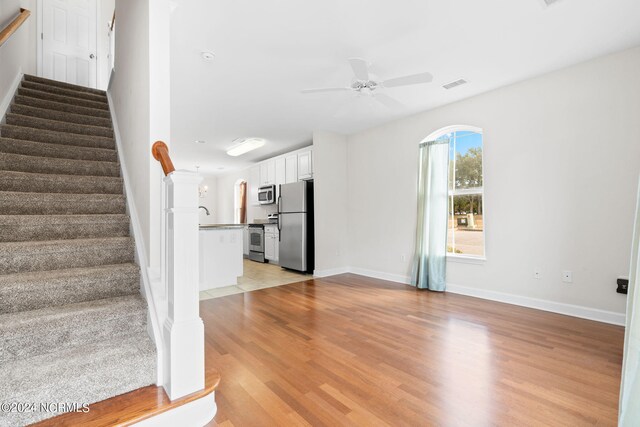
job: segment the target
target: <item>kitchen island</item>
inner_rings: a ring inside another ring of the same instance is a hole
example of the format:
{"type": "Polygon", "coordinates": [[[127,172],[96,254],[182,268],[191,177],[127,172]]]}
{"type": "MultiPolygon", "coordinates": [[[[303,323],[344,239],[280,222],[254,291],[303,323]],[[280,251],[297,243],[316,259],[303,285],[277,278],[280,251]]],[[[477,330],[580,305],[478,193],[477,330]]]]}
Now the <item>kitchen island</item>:
{"type": "Polygon", "coordinates": [[[209,225],[201,225],[199,233],[200,291],[226,286],[237,285],[238,277],[243,275],[243,231],[246,225],[242,224],[213,224],[209,225]]]}

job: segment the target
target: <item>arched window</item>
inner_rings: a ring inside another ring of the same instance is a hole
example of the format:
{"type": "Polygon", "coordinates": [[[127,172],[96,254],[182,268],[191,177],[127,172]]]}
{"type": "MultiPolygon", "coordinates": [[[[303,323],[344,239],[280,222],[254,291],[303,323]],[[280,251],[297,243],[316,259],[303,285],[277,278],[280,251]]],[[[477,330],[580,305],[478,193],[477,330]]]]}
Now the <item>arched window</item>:
{"type": "Polygon", "coordinates": [[[482,129],[470,126],[459,125],[440,129],[429,136],[426,140],[449,139],[449,202],[448,243],[447,251],[449,255],[454,255],[484,258],[485,254],[485,234],[483,170],[483,140],[482,129]]]}

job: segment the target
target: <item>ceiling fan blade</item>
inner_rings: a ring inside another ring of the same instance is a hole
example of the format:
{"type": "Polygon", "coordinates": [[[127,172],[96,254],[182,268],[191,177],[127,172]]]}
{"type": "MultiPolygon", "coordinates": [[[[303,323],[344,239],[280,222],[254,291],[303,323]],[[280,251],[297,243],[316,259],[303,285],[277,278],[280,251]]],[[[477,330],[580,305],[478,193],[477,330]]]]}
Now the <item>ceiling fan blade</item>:
{"type": "Polygon", "coordinates": [[[352,90],[349,88],[315,88],[311,89],[305,89],[300,92],[304,94],[310,93],[314,93],[333,92],[339,92],[352,90]]]}
{"type": "Polygon", "coordinates": [[[377,93],[374,95],[374,99],[375,99],[382,104],[388,108],[392,110],[402,110],[404,107],[404,105],[395,99],[385,94],[381,93],[377,93]]]}
{"type": "Polygon", "coordinates": [[[433,76],[427,72],[422,73],[410,75],[389,79],[382,82],[382,85],[387,88],[394,87],[409,85],[424,83],[429,83],[433,80],[433,76]]]}
{"type": "Polygon", "coordinates": [[[362,81],[369,81],[368,62],[361,58],[349,58],[349,62],[356,78],[362,81]]]}

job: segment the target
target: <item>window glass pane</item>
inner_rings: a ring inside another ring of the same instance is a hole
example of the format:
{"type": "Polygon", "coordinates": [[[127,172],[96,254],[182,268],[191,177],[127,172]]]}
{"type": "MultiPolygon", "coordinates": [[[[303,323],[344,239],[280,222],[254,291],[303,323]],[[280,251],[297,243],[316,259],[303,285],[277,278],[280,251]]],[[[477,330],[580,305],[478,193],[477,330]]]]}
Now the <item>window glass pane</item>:
{"type": "Polygon", "coordinates": [[[456,132],[455,139],[455,171],[453,179],[456,189],[463,188],[483,187],[482,166],[482,135],[471,131],[456,132]]]}
{"type": "Polygon", "coordinates": [[[455,220],[453,212],[453,197],[449,195],[449,218],[448,222],[447,245],[447,252],[454,253],[455,241],[455,220]]]}
{"type": "Polygon", "coordinates": [[[474,194],[470,195],[452,196],[453,202],[450,208],[450,226],[453,221],[452,230],[449,242],[453,246],[451,252],[462,254],[480,256],[484,256],[484,234],[483,211],[483,198],[482,194],[474,194]]]}

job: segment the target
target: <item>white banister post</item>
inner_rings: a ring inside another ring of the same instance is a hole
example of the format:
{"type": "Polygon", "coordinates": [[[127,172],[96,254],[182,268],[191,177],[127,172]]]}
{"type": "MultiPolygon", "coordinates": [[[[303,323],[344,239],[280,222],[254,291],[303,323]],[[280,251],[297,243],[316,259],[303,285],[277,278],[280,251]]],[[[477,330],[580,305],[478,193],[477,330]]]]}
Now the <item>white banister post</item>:
{"type": "Polygon", "coordinates": [[[166,197],[166,235],[167,295],[168,313],[163,329],[165,349],[164,368],[164,387],[171,401],[204,388],[204,326],[199,314],[199,245],[198,186],[203,179],[195,173],[186,171],[174,171],[164,178],[167,188],[166,197]]]}

